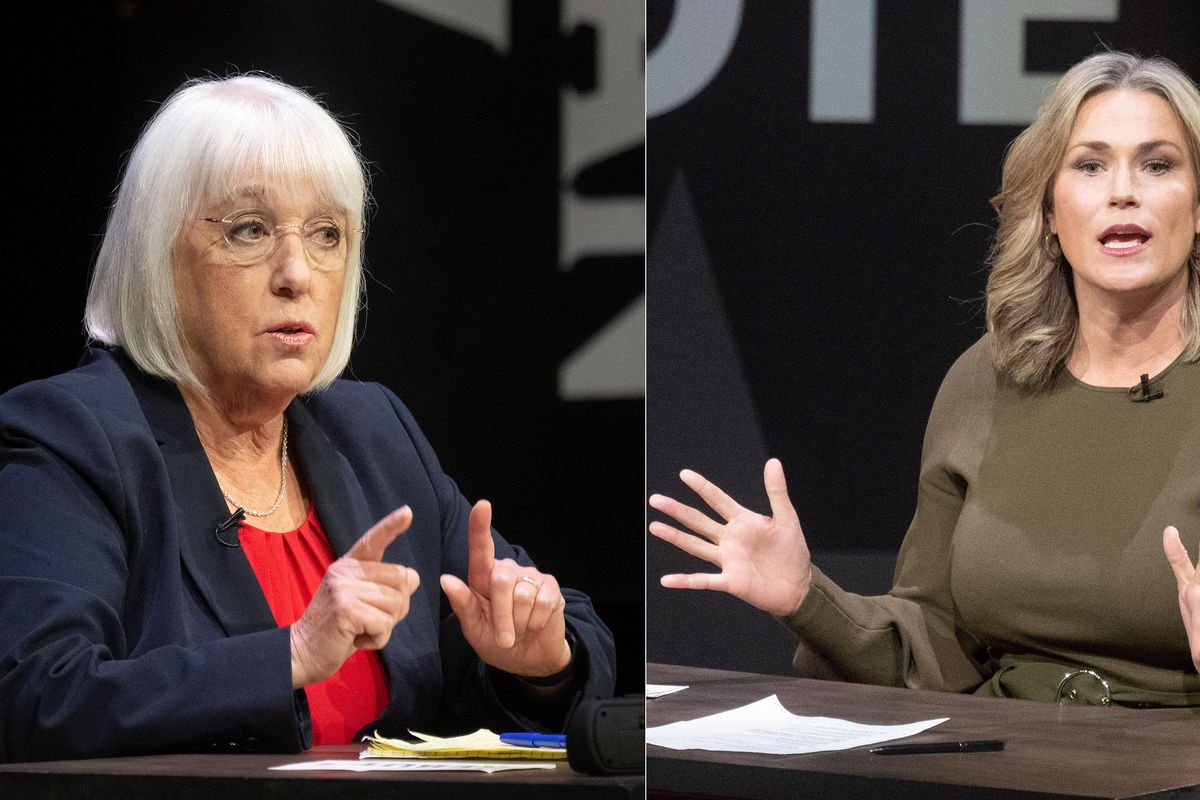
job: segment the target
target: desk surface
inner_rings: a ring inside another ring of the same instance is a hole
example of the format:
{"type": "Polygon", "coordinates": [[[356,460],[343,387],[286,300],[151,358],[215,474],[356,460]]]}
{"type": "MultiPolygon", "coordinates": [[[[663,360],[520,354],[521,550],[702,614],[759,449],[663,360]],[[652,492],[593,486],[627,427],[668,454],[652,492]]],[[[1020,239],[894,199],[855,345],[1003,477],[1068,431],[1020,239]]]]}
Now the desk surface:
{"type": "Polygon", "coordinates": [[[264,797],[309,800],[415,797],[443,800],[510,798],[517,800],[549,800],[565,797],[601,800],[639,798],[645,793],[643,776],[594,777],[576,773],[564,762],[557,763],[555,769],[492,773],[418,773],[290,772],[270,771],[268,767],[308,760],[357,758],[360,745],[318,747],[300,754],[201,754],[152,756],[0,765],[0,798],[61,798],[65,800],[116,797],[125,800],[214,800],[264,797]]]}
{"type": "Polygon", "coordinates": [[[841,717],[864,723],[893,724],[946,716],[950,720],[903,742],[1003,739],[1007,748],[1002,752],[886,756],[870,755],[866,748],[795,756],[676,750],[647,746],[647,784],[651,797],[838,798],[1062,798],[1200,797],[1200,709],[1139,709],[1060,706],[1031,702],[654,664],[646,672],[649,682],[690,685],[690,689],[647,702],[647,726],[655,726],[726,710],[776,694],[787,709],[801,715],[841,717]]]}

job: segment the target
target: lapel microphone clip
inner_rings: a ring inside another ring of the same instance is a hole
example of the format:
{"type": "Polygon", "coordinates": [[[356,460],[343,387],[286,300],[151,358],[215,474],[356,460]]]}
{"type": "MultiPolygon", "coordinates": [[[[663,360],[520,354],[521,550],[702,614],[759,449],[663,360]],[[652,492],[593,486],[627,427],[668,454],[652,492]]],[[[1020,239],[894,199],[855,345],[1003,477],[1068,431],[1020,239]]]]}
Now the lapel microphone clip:
{"type": "Polygon", "coordinates": [[[1152,400],[1160,399],[1164,396],[1163,389],[1152,390],[1151,387],[1148,374],[1142,374],[1140,378],[1140,383],[1129,390],[1130,399],[1134,402],[1148,402],[1152,400]],[[1140,391],[1141,396],[1137,396],[1140,391]]]}
{"type": "Polygon", "coordinates": [[[246,516],[243,508],[238,507],[229,518],[215,526],[214,534],[218,542],[222,545],[226,547],[235,549],[240,547],[240,543],[237,538],[237,529],[244,520],[246,516]],[[223,538],[222,534],[231,528],[235,528],[234,535],[234,540],[231,542],[223,538]]]}

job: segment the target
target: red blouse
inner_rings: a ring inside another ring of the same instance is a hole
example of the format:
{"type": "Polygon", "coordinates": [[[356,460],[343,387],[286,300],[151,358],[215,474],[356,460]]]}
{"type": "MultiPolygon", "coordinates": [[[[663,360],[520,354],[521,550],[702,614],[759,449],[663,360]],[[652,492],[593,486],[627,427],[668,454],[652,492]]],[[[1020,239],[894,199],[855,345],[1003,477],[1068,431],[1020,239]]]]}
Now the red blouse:
{"type": "MultiPolygon", "coordinates": [[[[261,587],[277,624],[281,627],[292,625],[303,613],[335,557],[313,507],[299,529],[285,533],[266,532],[244,523],[240,531],[240,542],[261,587]]],[[[373,651],[357,650],[332,677],[305,687],[313,724],[313,745],[351,743],[360,728],[378,717],[388,700],[387,684],[378,654],[373,651]]]]}

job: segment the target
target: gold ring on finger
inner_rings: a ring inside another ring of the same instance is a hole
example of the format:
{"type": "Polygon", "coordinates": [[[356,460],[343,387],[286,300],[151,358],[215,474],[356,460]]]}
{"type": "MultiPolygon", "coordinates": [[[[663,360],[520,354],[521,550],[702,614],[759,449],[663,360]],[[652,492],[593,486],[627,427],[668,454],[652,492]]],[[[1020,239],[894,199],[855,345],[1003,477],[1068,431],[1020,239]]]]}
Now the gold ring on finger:
{"type": "Polygon", "coordinates": [[[540,588],[541,582],[535,579],[528,575],[521,575],[518,580],[524,582],[528,583],[533,586],[535,590],[540,588]]]}

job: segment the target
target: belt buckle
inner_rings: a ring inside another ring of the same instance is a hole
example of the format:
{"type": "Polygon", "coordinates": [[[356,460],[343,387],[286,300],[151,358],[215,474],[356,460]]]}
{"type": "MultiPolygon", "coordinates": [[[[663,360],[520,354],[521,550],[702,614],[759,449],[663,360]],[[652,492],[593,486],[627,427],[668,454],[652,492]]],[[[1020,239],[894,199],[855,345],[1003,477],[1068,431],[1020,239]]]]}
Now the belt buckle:
{"type": "Polygon", "coordinates": [[[1106,707],[1110,706],[1112,698],[1110,687],[1107,681],[1092,669],[1080,669],[1065,674],[1057,687],[1055,700],[1059,704],[1101,706],[1106,707]]]}

